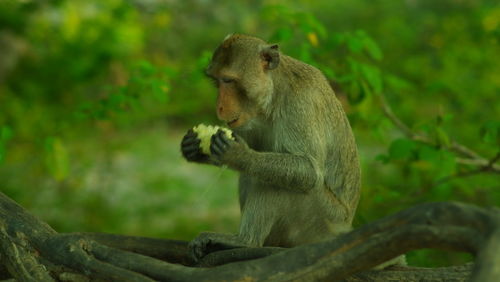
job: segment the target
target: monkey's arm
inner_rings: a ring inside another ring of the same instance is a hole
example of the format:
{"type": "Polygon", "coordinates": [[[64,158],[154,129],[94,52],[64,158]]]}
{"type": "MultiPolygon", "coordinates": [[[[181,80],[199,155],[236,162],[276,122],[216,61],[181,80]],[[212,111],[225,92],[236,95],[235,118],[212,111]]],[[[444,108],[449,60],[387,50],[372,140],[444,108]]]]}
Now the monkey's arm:
{"type": "Polygon", "coordinates": [[[323,174],[317,162],[312,156],[291,154],[292,153],[258,152],[248,147],[241,138],[236,138],[236,141],[229,140],[224,134],[217,133],[212,138],[211,150],[212,155],[218,157],[221,163],[227,165],[231,168],[256,177],[261,180],[276,186],[285,188],[301,192],[307,192],[323,182],[323,174]]]}
{"type": "Polygon", "coordinates": [[[297,191],[306,192],[314,188],[322,182],[322,174],[312,158],[306,156],[302,156],[285,153],[259,152],[249,149],[241,154],[239,158],[230,160],[228,166],[240,171],[256,177],[261,180],[274,185],[297,191]]]}

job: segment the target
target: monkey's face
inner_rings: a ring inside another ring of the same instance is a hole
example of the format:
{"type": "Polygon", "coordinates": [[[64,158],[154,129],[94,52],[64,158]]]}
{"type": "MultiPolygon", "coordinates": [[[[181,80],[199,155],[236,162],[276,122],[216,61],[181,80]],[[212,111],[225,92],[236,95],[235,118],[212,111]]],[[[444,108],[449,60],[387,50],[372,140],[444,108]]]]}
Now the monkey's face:
{"type": "Polygon", "coordinates": [[[227,123],[228,126],[232,128],[242,127],[253,119],[256,118],[257,114],[253,105],[252,100],[248,94],[247,87],[245,87],[242,79],[230,72],[221,72],[216,78],[216,84],[218,89],[218,93],[216,107],[216,112],[219,119],[227,123]]]}
{"type": "Polygon", "coordinates": [[[253,120],[259,118],[264,118],[269,114],[270,104],[272,100],[273,90],[273,82],[269,72],[273,69],[277,67],[279,60],[277,45],[268,45],[263,41],[256,38],[238,35],[233,35],[225,40],[217,49],[214,54],[206,73],[215,83],[218,89],[216,109],[218,118],[226,123],[230,128],[243,128],[253,120]]]}

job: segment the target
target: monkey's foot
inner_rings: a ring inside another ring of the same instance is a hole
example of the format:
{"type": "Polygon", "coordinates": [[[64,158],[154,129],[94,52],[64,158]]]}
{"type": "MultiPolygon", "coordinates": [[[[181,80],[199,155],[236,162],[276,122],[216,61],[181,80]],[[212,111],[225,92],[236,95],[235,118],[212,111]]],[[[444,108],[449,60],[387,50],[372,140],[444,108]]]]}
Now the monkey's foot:
{"type": "Polygon", "coordinates": [[[188,244],[189,250],[189,254],[195,262],[199,262],[203,257],[212,252],[228,249],[243,247],[246,245],[240,241],[236,235],[230,234],[225,234],[206,232],[202,232],[194,239],[188,244]]]}

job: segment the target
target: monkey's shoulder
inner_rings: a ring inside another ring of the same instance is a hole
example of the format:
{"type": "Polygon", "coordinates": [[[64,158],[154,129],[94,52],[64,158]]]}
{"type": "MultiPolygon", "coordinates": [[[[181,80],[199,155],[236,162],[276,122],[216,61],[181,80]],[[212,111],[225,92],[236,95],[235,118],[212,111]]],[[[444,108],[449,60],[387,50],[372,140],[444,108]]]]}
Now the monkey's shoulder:
{"type": "Polygon", "coordinates": [[[322,72],[317,68],[311,65],[299,60],[289,56],[283,54],[283,58],[284,64],[291,72],[297,79],[308,79],[315,78],[319,75],[323,76],[322,72]]]}

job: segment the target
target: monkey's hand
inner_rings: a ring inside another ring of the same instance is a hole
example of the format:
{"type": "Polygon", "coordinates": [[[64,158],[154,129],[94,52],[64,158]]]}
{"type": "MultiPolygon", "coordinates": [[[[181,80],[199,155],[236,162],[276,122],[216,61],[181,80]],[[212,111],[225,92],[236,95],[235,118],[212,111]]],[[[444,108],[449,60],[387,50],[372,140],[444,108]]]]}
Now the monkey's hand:
{"type": "Polygon", "coordinates": [[[181,151],[183,155],[186,160],[192,162],[205,163],[209,163],[209,156],[201,152],[200,144],[201,140],[198,137],[197,133],[190,129],[183,138],[181,145],[181,151]]]}
{"type": "Polygon", "coordinates": [[[246,246],[238,236],[233,234],[226,234],[207,232],[202,232],[194,239],[190,242],[188,246],[189,250],[189,254],[194,261],[198,263],[209,253],[227,249],[240,248],[246,246]]]}
{"type": "Polygon", "coordinates": [[[234,160],[237,160],[238,156],[248,150],[248,146],[244,140],[236,134],[232,133],[233,141],[228,137],[224,131],[218,130],[211,138],[210,152],[212,157],[217,163],[231,165],[234,160]]]}

